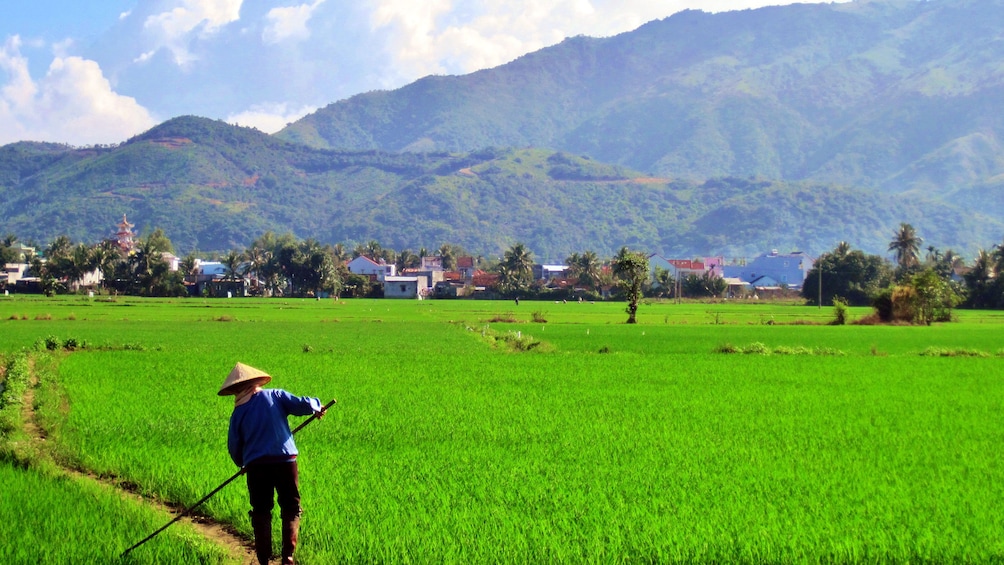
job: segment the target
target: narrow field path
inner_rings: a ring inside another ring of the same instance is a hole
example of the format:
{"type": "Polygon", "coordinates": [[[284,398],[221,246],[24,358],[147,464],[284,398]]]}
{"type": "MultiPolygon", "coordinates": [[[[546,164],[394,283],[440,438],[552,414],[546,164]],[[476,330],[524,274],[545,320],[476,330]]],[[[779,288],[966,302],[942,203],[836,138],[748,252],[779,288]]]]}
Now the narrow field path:
{"type": "MultiPolygon", "coordinates": [[[[253,565],[256,561],[252,541],[244,538],[229,525],[217,522],[207,516],[201,514],[197,511],[178,521],[192,527],[202,536],[221,547],[234,559],[245,565],[253,565]]],[[[175,505],[170,505],[158,500],[143,496],[131,488],[111,478],[99,476],[87,470],[70,467],[56,461],[61,471],[74,480],[98,484],[108,490],[115,492],[124,499],[128,499],[148,505],[170,516],[164,520],[165,525],[173,517],[183,512],[185,508],[175,505]]],[[[39,424],[35,413],[34,398],[39,381],[34,365],[34,359],[29,357],[30,369],[30,380],[23,399],[22,413],[25,432],[41,453],[45,453],[46,432],[39,424]]],[[[142,551],[141,547],[133,551],[142,551]]]]}

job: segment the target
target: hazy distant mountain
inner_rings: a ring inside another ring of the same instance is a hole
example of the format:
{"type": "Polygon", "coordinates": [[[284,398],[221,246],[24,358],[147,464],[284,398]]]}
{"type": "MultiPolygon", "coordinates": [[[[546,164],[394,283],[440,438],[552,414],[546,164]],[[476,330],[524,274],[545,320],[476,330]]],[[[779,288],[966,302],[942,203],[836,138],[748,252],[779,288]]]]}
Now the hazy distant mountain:
{"type": "Polygon", "coordinates": [[[884,253],[899,221],[911,220],[927,243],[969,252],[977,241],[995,241],[1004,230],[1000,221],[973,216],[947,204],[878,194],[817,183],[793,183],[733,178],[699,181],[646,177],[625,167],[609,165],[567,153],[529,149],[499,149],[457,154],[319,150],[281,141],[256,131],[202,118],[185,117],[171,120],[117,147],[80,149],[48,144],[18,143],[0,148],[0,215],[3,232],[44,243],[63,233],[78,241],[95,242],[110,235],[123,213],[144,232],[162,227],[181,253],[242,248],[267,230],[351,246],[372,240],[393,249],[437,248],[445,242],[460,245],[476,255],[497,256],[515,242],[523,242],[543,261],[562,261],[569,253],[591,250],[608,257],[624,246],[683,258],[707,253],[747,257],[774,248],[819,253],[843,240],[874,253],[884,253]]]}
{"type": "Polygon", "coordinates": [[[715,14],[689,10],[611,38],[576,37],[495,68],[463,76],[430,76],[393,92],[370,92],[330,105],[287,127],[277,136],[319,147],[413,151],[440,150],[467,151],[490,146],[543,147],[579,154],[661,176],[696,179],[730,176],[813,181],[954,200],[962,192],[977,202],[1002,200],[993,178],[1004,173],[1004,35],[1003,0],[878,0],[836,4],[793,5],[715,14]]]}

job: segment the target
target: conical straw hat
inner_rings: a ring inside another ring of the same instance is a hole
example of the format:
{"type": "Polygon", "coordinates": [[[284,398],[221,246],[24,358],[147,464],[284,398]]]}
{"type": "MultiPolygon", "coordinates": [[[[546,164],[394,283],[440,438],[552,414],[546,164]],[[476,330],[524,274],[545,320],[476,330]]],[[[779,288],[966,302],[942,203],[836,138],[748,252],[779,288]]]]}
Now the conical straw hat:
{"type": "Polygon", "coordinates": [[[234,395],[236,386],[249,382],[254,382],[260,386],[265,384],[271,381],[272,377],[266,373],[260,370],[238,362],[229,374],[218,393],[219,396],[234,395]]]}

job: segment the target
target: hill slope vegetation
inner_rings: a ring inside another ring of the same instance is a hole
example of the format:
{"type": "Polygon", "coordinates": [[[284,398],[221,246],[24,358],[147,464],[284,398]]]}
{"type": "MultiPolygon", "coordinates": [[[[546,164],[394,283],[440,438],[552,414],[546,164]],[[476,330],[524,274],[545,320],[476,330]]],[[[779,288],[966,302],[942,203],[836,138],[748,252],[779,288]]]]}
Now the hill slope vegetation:
{"type": "Polygon", "coordinates": [[[559,261],[572,252],[590,250],[609,256],[622,246],[680,256],[700,254],[751,255],[773,248],[824,252],[841,240],[882,253],[899,221],[911,220],[925,239],[940,246],[968,250],[974,241],[995,241],[1004,226],[993,218],[974,218],[959,209],[921,197],[905,199],[818,183],[729,178],[701,181],[647,176],[622,166],[610,165],[569,153],[535,149],[490,149],[467,153],[403,153],[317,149],[285,142],[257,131],[202,118],[186,117],[173,119],[116,147],[78,149],[62,146],[21,143],[0,147],[0,217],[5,218],[4,230],[28,240],[47,241],[62,233],[82,242],[108,237],[123,213],[144,232],[163,227],[180,252],[223,250],[244,246],[267,229],[349,246],[374,240],[393,249],[437,248],[444,243],[457,244],[476,254],[494,257],[516,242],[523,242],[542,260],[559,261]]]}
{"type": "Polygon", "coordinates": [[[575,37],[496,68],[461,76],[430,76],[393,92],[370,92],[330,105],[287,127],[277,136],[319,147],[383,149],[393,151],[468,151],[488,146],[550,147],[660,176],[700,180],[725,176],[818,182],[863,188],[889,194],[921,194],[981,210],[983,201],[1001,202],[998,179],[1004,172],[1001,142],[1004,137],[1004,46],[998,35],[1004,24],[1004,3],[1000,0],[880,0],[833,4],[792,5],[714,14],[688,10],[611,38],[575,37]]]}

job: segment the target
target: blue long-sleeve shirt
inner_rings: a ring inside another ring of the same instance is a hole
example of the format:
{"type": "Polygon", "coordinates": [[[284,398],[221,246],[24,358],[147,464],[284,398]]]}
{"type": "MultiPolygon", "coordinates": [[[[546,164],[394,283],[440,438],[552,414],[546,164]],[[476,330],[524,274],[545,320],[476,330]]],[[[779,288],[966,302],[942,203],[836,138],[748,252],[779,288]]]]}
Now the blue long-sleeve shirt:
{"type": "Polygon", "coordinates": [[[289,415],[305,416],[321,410],[323,406],[318,398],[306,397],[298,397],[279,389],[263,389],[256,393],[244,404],[236,406],[231,416],[228,437],[228,448],[230,456],[237,466],[243,467],[263,457],[267,457],[269,461],[292,461],[298,453],[287,419],[289,415]]]}

